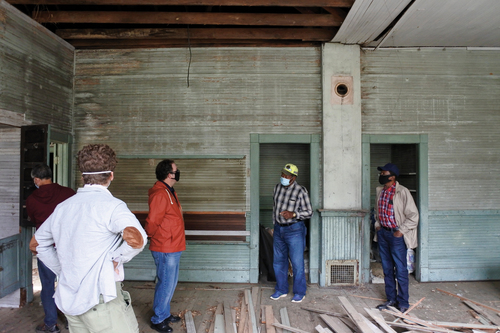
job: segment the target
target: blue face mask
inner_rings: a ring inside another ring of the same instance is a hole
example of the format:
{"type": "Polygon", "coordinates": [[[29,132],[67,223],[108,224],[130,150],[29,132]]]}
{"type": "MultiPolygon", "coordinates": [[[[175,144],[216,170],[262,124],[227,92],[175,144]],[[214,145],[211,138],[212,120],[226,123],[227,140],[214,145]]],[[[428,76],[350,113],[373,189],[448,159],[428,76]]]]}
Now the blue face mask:
{"type": "Polygon", "coordinates": [[[281,184],[284,186],[289,186],[290,184],[290,179],[289,179],[282,177],[281,178],[281,184]]]}

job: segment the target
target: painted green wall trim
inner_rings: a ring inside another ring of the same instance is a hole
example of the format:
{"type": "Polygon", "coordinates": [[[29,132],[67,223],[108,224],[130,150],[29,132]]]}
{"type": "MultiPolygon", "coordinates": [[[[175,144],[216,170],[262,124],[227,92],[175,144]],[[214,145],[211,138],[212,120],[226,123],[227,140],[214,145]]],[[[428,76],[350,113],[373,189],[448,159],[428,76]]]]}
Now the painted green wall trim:
{"type": "Polygon", "coordinates": [[[164,159],[168,158],[173,159],[244,159],[246,155],[171,155],[166,154],[162,155],[117,155],[118,158],[129,159],[164,159]]]}
{"type": "Polygon", "coordinates": [[[321,217],[361,217],[365,216],[368,212],[367,210],[319,210],[321,217]]]}
{"type": "MultiPolygon", "coordinates": [[[[321,138],[320,134],[262,134],[252,133],[250,136],[250,192],[251,232],[251,262],[250,283],[258,283],[258,253],[259,221],[260,205],[259,201],[260,157],[260,143],[287,143],[310,144],[310,163],[311,177],[310,181],[311,187],[309,190],[310,194],[311,204],[314,211],[319,209],[320,196],[319,192],[320,158],[320,144],[321,138]]],[[[320,224],[319,214],[316,213],[311,217],[309,234],[310,242],[309,274],[311,283],[318,283],[321,272],[319,264],[320,250],[320,224]]]]}
{"type": "Polygon", "coordinates": [[[370,134],[362,134],[362,142],[367,142],[373,144],[410,144],[414,143],[416,144],[424,142],[428,142],[426,134],[392,134],[388,135],[370,134]]]}
{"type": "Polygon", "coordinates": [[[239,246],[240,245],[248,247],[250,246],[250,242],[244,242],[226,241],[228,242],[220,241],[200,241],[186,240],[186,245],[235,245],[239,246]]]}
{"type": "Polygon", "coordinates": [[[259,200],[260,158],[260,146],[258,142],[258,135],[251,135],[252,141],[250,145],[250,229],[251,233],[250,242],[251,242],[250,249],[251,252],[250,257],[250,283],[258,283],[259,275],[259,258],[258,254],[259,248],[259,219],[260,213],[259,200]]]}
{"type": "Polygon", "coordinates": [[[429,211],[428,214],[430,216],[489,216],[500,215],[500,210],[457,210],[455,211],[429,211]]]}
{"type": "Polygon", "coordinates": [[[49,141],[51,142],[62,143],[66,143],[70,144],[73,143],[73,139],[71,134],[67,133],[65,133],[55,130],[54,131],[50,125],[49,126],[49,141]]]}
{"type": "MultiPolygon", "coordinates": [[[[362,134],[362,166],[363,170],[362,199],[362,207],[365,211],[370,209],[370,144],[416,144],[418,153],[419,162],[418,167],[419,191],[418,195],[420,220],[418,230],[418,239],[419,245],[417,249],[416,278],[419,282],[429,282],[429,250],[427,245],[429,240],[428,233],[429,200],[428,187],[428,134],[393,134],[389,135],[367,134],[362,134]]],[[[362,270],[369,270],[369,264],[370,246],[369,241],[366,241],[363,247],[363,256],[362,270]]],[[[370,225],[368,219],[364,224],[364,239],[369,240],[370,230],[370,225]]]]}
{"type": "Polygon", "coordinates": [[[261,143],[303,143],[307,144],[313,142],[320,142],[318,141],[313,141],[313,136],[316,140],[321,135],[317,134],[310,135],[308,134],[258,134],[258,142],[261,143]]]}

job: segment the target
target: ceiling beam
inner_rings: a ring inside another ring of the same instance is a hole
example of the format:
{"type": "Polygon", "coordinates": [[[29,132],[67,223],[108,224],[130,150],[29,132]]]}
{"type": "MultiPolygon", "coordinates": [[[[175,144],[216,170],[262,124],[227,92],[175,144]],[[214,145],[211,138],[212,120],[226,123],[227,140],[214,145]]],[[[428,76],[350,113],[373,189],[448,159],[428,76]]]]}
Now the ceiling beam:
{"type": "Polygon", "coordinates": [[[10,4],[15,5],[21,4],[26,5],[71,5],[75,6],[80,5],[128,5],[132,6],[143,5],[170,6],[182,5],[205,6],[272,6],[299,7],[343,7],[350,8],[353,4],[355,0],[7,0],[10,4]]]}
{"type": "Polygon", "coordinates": [[[330,41],[334,36],[338,29],[302,28],[211,28],[170,29],[168,28],[156,29],[151,29],[60,29],[56,30],[56,34],[64,39],[82,40],[85,39],[100,40],[118,39],[122,40],[139,39],[211,39],[215,40],[219,39],[232,40],[242,39],[245,40],[275,40],[279,39],[288,40],[317,41],[330,41]]]}
{"type": "Polygon", "coordinates": [[[321,45],[317,42],[289,41],[263,40],[189,40],[185,39],[171,40],[167,39],[163,40],[152,40],[145,39],[141,40],[66,40],[77,49],[121,49],[144,48],[170,48],[179,47],[183,48],[194,47],[232,47],[236,46],[241,47],[316,47],[321,45]]]}
{"type": "Polygon", "coordinates": [[[32,18],[40,23],[91,23],[114,24],[180,24],[203,25],[240,25],[263,26],[304,26],[327,27],[338,27],[343,23],[330,14],[280,14],[258,13],[225,13],[155,12],[116,12],[98,11],[94,12],[78,11],[61,11],[49,12],[46,11],[42,12],[34,12],[32,18]]]}
{"type": "Polygon", "coordinates": [[[335,17],[337,20],[344,21],[347,16],[347,14],[344,10],[337,8],[327,7],[322,8],[325,10],[335,17]]]}

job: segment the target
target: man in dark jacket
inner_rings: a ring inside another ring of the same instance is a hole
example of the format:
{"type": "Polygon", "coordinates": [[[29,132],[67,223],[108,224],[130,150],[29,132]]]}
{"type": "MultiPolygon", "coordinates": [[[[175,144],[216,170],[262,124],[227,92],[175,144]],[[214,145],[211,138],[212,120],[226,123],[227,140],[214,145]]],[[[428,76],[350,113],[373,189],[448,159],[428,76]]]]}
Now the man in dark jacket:
{"type": "MultiPolygon", "coordinates": [[[[52,213],[57,205],[75,194],[75,191],[70,188],[52,182],[52,171],[48,165],[42,164],[36,164],[31,171],[31,176],[37,189],[26,199],[26,207],[29,218],[35,225],[37,230],[52,213]]],[[[38,259],[38,270],[42,288],[41,291],[41,299],[45,314],[44,323],[36,327],[36,332],[60,332],[57,323],[57,308],[53,296],[55,291],[54,284],[57,276],[38,259]]]]}

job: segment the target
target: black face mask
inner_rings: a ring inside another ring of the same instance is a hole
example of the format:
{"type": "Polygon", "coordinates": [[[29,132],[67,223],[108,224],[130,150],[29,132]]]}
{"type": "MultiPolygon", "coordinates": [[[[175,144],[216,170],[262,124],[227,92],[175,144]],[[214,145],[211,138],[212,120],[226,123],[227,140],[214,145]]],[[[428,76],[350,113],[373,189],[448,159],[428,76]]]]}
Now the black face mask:
{"type": "Polygon", "coordinates": [[[175,173],[175,180],[178,182],[180,179],[180,170],[177,170],[175,173]]]}
{"type": "Polygon", "coordinates": [[[381,185],[385,185],[386,183],[390,182],[389,178],[393,176],[391,175],[380,175],[379,178],[379,182],[381,185]]]}

